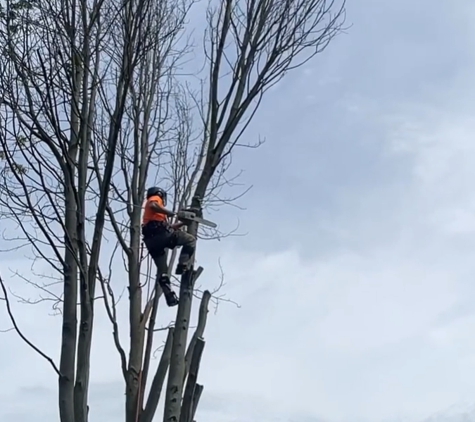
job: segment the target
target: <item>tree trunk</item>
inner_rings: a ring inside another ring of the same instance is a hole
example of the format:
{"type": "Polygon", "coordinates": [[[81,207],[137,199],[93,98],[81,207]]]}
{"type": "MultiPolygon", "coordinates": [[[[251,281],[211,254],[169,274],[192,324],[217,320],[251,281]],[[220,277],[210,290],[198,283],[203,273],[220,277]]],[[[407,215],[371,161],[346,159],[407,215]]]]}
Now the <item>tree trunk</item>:
{"type": "MultiPolygon", "coordinates": [[[[183,391],[185,368],[185,356],[193,293],[194,277],[193,271],[190,270],[181,277],[180,294],[172,346],[172,351],[165,404],[164,422],[178,422],[180,417],[181,402],[183,391]]],[[[197,232],[197,225],[194,223],[189,226],[189,232],[195,236],[197,232]]]]}
{"type": "Polygon", "coordinates": [[[130,231],[131,241],[131,253],[129,259],[129,312],[130,334],[130,342],[129,362],[127,371],[126,390],[126,422],[138,422],[142,408],[141,410],[139,397],[141,393],[141,376],[144,346],[145,323],[142,311],[142,289],[140,283],[140,211],[134,213],[132,219],[130,231]]]}
{"type": "Polygon", "coordinates": [[[64,293],[62,331],[59,385],[59,409],[61,422],[75,422],[74,405],[74,389],[75,365],[77,334],[77,302],[78,290],[77,286],[78,278],[77,250],[76,245],[76,205],[73,190],[72,192],[73,181],[68,173],[66,176],[65,203],[66,204],[65,219],[66,233],[65,244],[64,293]]]}
{"type": "MultiPolygon", "coordinates": [[[[175,327],[167,388],[166,400],[165,401],[164,422],[178,422],[180,418],[181,404],[183,392],[186,367],[185,362],[185,357],[193,294],[194,283],[196,278],[193,269],[193,264],[189,270],[181,278],[179,302],[175,327]]],[[[201,216],[201,196],[195,193],[192,202],[192,207],[198,210],[201,216]]],[[[188,227],[188,232],[197,238],[198,226],[196,223],[191,223],[188,227]]],[[[209,175],[208,183],[211,176],[211,172],[204,170],[199,182],[197,186],[208,186],[202,180],[204,174],[209,175]]],[[[191,260],[194,261],[194,255],[191,260]]]]}

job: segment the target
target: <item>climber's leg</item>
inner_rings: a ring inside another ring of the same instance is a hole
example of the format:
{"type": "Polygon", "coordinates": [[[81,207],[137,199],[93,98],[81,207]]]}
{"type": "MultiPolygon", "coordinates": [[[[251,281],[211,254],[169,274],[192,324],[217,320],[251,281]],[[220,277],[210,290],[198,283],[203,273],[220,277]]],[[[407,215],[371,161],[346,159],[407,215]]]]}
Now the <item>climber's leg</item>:
{"type": "Polygon", "coordinates": [[[167,254],[164,248],[153,248],[149,249],[150,256],[151,256],[156,266],[157,270],[157,276],[159,276],[163,274],[168,274],[167,254]]]}
{"type": "Polygon", "coordinates": [[[165,225],[154,222],[151,222],[142,228],[143,240],[146,247],[150,255],[154,261],[160,274],[168,272],[167,261],[167,255],[165,251],[172,231],[165,225]]]}
{"type": "Polygon", "coordinates": [[[178,303],[178,298],[173,290],[168,276],[168,272],[167,255],[163,248],[160,253],[151,254],[157,268],[156,281],[160,286],[164,294],[164,296],[168,306],[176,306],[178,303]]]}
{"type": "Polygon", "coordinates": [[[152,237],[144,238],[145,245],[157,268],[156,281],[160,286],[164,294],[168,306],[176,306],[178,303],[178,298],[172,288],[168,275],[167,252],[166,254],[165,248],[168,241],[168,237],[165,233],[161,233],[152,237]]]}
{"type": "Polygon", "coordinates": [[[175,230],[170,236],[169,242],[166,246],[172,249],[180,246],[182,247],[177,266],[175,274],[180,275],[190,268],[191,264],[191,259],[194,254],[196,246],[196,240],[194,236],[184,231],[179,230],[175,230]]]}

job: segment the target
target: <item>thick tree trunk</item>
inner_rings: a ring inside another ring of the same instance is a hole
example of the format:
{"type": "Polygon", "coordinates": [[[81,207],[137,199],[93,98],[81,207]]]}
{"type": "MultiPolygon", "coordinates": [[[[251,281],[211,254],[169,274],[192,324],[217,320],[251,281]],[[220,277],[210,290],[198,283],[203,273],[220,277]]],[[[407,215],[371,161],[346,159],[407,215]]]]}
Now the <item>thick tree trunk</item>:
{"type": "Polygon", "coordinates": [[[66,174],[65,205],[65,222],[67,237],[65,240],[66,248],[65,253],[63,315],[62,330],[59,385],[59,410],[61,422],[75,422],[74,406],[75,358],[76,358],[77,326],[78,267],[77,258],[76,237],[75,233],[76,229],[76,205],[72,187],[73,180],[66,174]]]}
{"type": "MultiPolygon", "coordinates": [[[[139,401],[140,387],[141,383],[140,376],[142,368],[143,351],[144,343],[144,332],[141,319],[142,293],[138,277],[130,276],[134,278],[129,284],[130,306],[130,341],[131,343],[129,357],[129,363],[127,371],[126,390],[126,422],[137,422],[139,415],[140,417],[139,401]]],[[[137,265],[130,264],[129,270],[135,274],[138,272],[137,265]]]]}
{"type": "MultiPolygon", "coordinates": [[[[187,338],[190,320],[195,277],[192,265],[190,272],[186,272],[181,278],[180,293],[175,329],[173,340],[172,351],[165,404],[164,418],[163,422],[179,422],[186,369],[185,357],[187,344],[187,338]]],[[[205,165],[205,169],[202,174],[198,184],[200,191],[196,191],[192,201],[192,207],[198,210],[201,216],[201,202],[212,175],[212,173],[205,165]]],[[[198,226],[196,223],[191,223],[188,227],[188,232],[197,238],[198,226]]]]}
{"type": "Polygon", "coordinates": [[[130,335],[130,343],[129,362],[127,371],[126,388],[126,422],[137,422],[140,417],[141,409],[139,397],[141,393],[141,381],[140,377],[142,369],[144,343],[145,321],[143,321],[142,306],[142,290],[140,284],[140,213],[136,212],[132,219],[130,232],[131,238],[131,253],[129,257],[129,313],[130,335]]]}
{"type": "MultiPolygon", "coordinates": [[[[183,389],[185,369],[185,357],[192,301],[194,279],[192,271],[188,271],[181,277],[180,296],[172,346],[172,350],[165,405],[164,422],[178,422],[180,417],[180,412],[183,389]]],[[[197,228],[195,223],[189,229],[190,233],[196,236],[197,228]]]]}
{"type": "Polygon", "coordinates": [[[87,310],[82,310],[81,324],[78,341],[77,368],[78,368],[76,381],[74,389],[75,414],[75,418],[74,422],[88,422],[88,394],[90,367],[90,360],[92,340],[93,316],[93,307],[87,304],[87,310]]]}

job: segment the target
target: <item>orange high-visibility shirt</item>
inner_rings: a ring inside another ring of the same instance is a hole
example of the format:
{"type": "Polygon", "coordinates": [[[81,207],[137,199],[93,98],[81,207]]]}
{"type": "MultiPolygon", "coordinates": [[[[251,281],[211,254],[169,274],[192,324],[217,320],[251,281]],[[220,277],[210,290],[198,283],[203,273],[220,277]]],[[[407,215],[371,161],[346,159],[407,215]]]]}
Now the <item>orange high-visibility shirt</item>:
{"type": "Polygon", "coordinates": [[[147,200],[145,204],[143,217],[142,224],[145,225],[151,221],[167,221],[167,217],[166,214],[158,213],[151,208],[151,203],[154,202],[163,207],[164,206],[162,198],[157,195],[151,197],[147,200]]]}

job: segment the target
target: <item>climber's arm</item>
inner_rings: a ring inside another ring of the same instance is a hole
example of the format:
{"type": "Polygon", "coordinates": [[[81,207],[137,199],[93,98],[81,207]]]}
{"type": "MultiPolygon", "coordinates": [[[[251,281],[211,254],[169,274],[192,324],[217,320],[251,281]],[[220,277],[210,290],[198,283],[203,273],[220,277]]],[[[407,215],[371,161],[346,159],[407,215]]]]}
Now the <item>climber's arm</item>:
{"type": "Polygon", "coordinates": [[[156,212],[162,214],[164,214],[170,217],[172,217],[176,214],[174,212],[169,210],[162,206],[156,201],[152,201],[150,204],[151,209],[156,212]]]}

